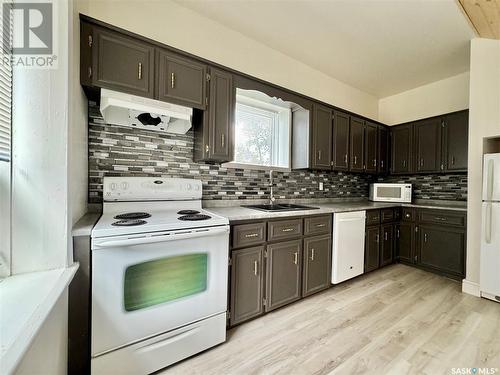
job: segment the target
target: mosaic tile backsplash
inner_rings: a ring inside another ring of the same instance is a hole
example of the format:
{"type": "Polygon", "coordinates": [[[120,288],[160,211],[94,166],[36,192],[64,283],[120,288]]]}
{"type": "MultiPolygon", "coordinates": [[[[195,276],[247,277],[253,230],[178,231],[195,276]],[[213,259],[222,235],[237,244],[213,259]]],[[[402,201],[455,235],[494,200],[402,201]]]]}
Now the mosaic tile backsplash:
{"type": "MultiPolygon", "coordinates": [[[[228,168],[217,165],[193,162],[193,131],[183,135],[155,132],[105,124],[98,107],[93,102],[89,102],[89,203],[102,203],[102,184],[104,176],[151,176],[193,178],[203,180],[203,200],[264,199],[269,197],[268,172],[253,170],[228,168]]],[[[294,171],[290,172],[274,172],[274,181],[276,185],[274,191],[276,198],[368,198],[369,184],[376,181],[376,177],[358,174],[335,172],[305,171],[294,171]],[[319,182],[323,182],[324,190],[320,191],[318,187],[319,182]]],[[[430,175],[428,176],[410,176],[385,178],[384,181],[409,181],[415,185],[414,198],[466,200],[466,192],[467,179],[466,175],[430,175]]]]}

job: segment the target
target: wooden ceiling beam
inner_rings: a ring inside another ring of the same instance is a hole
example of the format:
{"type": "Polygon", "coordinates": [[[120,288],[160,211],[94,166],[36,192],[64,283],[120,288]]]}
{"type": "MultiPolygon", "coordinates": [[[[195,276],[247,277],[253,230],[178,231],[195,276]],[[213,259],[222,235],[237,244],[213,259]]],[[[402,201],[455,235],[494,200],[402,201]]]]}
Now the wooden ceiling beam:
{"type": "Polygon", "coordinates": [[[458,0],[464,12],[480,37],[494,39],[500,39],[500,0],[458,0]]]}

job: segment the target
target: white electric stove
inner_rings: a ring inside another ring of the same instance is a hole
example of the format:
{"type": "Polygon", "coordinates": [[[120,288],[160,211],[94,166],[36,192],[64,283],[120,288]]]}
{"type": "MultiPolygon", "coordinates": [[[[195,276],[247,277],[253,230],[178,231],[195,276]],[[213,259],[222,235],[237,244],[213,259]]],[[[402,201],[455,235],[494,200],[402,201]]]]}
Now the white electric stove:
{"type": "Polygon", "coordinates": [[[104,197],[103,214],[92,232],[92,293],[91,362],[92,374],[122,373],[147,374],[158,370],[196,353],[225,341],[227,300],[227,275],[229,244],[229,221],[201,208],[202,185],[200,180],[136,177],[109,177],[104,179],[104,197]]]}

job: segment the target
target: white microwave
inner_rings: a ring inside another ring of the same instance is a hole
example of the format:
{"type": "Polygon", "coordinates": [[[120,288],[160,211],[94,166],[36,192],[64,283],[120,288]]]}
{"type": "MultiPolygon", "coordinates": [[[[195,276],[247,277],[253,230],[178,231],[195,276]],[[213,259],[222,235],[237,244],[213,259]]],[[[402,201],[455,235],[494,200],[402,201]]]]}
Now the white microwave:
{"type": "Polygon", "coordinates": [[[369,196],[370,201],[387,202],[396,202],[411,203],[412,195],[412,184],[390,183],[375,183],[370,185],[369,196]]]}

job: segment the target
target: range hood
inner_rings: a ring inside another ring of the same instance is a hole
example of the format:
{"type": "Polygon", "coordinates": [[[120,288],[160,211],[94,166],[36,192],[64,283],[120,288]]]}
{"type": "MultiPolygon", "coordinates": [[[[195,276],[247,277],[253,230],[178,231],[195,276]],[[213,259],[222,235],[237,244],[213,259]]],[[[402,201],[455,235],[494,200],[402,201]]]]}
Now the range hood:
{"type": "Polygon", "coordinates": [[[192,127],[192,108],[181,106],[160,101],[122,93],[101,88],[100,107],[101,113],[106,123],[115,125],[126,126],[150,130],[167,132],[179,134],[184,134],[192,127]]]}

